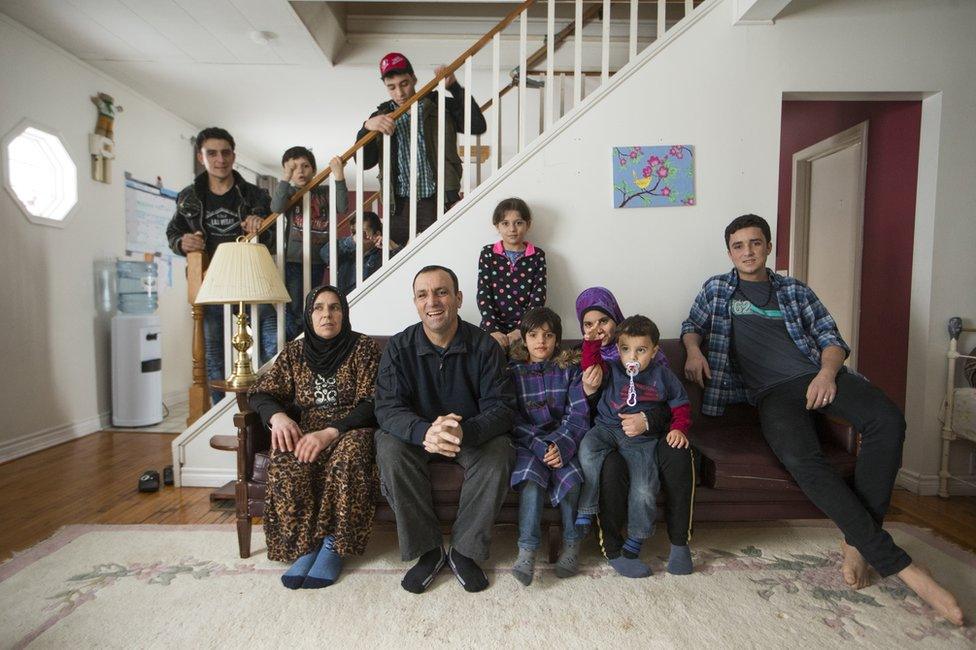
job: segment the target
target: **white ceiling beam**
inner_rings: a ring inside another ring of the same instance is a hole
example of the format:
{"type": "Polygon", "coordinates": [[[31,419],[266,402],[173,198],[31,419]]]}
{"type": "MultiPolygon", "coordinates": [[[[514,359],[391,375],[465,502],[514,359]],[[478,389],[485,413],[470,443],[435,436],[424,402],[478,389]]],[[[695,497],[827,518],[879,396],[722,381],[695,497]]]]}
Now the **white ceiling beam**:
{"type": "Polygon", "coordinates": [[[346,32],[345,25],[346,21],[345,8],[342,3],[333,2],[294,1],[290,3],[295,12],[319,47],[329,63],[335,65],[342,49],[346,43],[346,32]]]}
{"type": "Polygon", "coordinates": [[[735,13],[736,18],[734,22],[735,25],[773,25],[774,20],[792,0],[736,0],[735,13]]]}

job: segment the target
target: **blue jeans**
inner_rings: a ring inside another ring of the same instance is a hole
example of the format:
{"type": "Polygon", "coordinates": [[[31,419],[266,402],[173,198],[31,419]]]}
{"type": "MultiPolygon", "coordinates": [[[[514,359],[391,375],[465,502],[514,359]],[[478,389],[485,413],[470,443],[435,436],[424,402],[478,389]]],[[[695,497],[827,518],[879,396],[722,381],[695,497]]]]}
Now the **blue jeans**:
{"type": "MultiPolygon", "coordinates": [[[[303,264],[299,262],[285,262],[285,284],[292,302],[285,306],[286,340],[291,342],[303,329],[305,291],[303,284],[303,264]]],[[[311,264],[311,289],[323,283],[325,264],[311,264]]]]}
{"type": "MultiPolygon", "coordinates": [[[[204,305],[204,339],[205,357],[208,380],[220,380],[226,377],[224,364],[223,305],[204,305]]],[[[260,356],[262,363],[273,357],[277,350],[276,311],[272,305],[259,305],[259,328],[260,356]]],[[[212,404],[219,402],[224,396],[224,392],[211,389],[212,404]]],[[[236,315],[238,307],[234,306],[231,312],[236,315]]],[[[235,322],[232,327],[237,327],[235,322]]]]}
{"type": "MultiPolygon", "coordinates": [[[[518,547],[523,550],[535,550],[539,548],[541,541],[541,522],[544,505],[548,499],[545,489],[533,481],[527,480],[520,484],[519,523],[518,547]]],[[[563,538],[565,542],[577,541],[580,537],[575,526],[575,510],[580,494],[580,487],[577,485],[572,488],[559,503],[562,522],[563,538]]]]}
{"type": "Polygon", "coordinates": [[[653,534],[656,516],[656,500],[660,487],[656,456],[658,438],[645,435],[627,437],[621,428],[610,428],[597,424],[586,433],[580,446],[578,455],[584,476],[584,482],[579,503],[579,513],[591,515],[599,512],[600,476],[604,459],[614,448],[618,451],[626,463],[630,477],[628,496],[628,536],[636,540],[646,539],[653,534]]]}

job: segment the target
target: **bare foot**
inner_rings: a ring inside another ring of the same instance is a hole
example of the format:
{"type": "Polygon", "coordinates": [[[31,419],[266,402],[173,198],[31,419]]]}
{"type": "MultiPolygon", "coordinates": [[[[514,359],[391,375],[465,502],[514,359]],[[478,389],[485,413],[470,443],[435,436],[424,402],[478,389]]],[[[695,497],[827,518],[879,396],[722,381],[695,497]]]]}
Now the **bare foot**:
{"type": "Polygon", "coordinates": [[[843,556],[842,571],[845,582],[852,588],[856,590],[862,589],[870,585],[871,581],[870,569],[867,563],[859,551],[842,540],[841,545],[843,556]]]}
{"type": "Polygon", "coordinates": [[[962,611],[953,595],[935,581],[928,571],[913,563],[898,573],[898,577],[941,616],[957,626],[961,626],[964,622],[962,611]]]}

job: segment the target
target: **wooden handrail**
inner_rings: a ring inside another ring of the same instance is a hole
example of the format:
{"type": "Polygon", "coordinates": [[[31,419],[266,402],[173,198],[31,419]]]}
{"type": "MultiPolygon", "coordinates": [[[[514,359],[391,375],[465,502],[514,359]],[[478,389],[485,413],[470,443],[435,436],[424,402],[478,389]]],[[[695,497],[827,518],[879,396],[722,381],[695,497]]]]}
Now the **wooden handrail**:
{"type": "MultiPolygon", "coordinates": [[[[446,66],[410,98],[391,113],[387,114],[394,121],[409,110],[411,106],[435,89],[440,81],[451,75],[463,65],[466,59],[479,51],[498,33],[507,27],[524,11],[534,4],[536,0],[525,0],[450,64],[446,66]]],[[[292,196],[284,208],[283,213],[287,212],[301,201],[305,194],[325,181],[331,173],[331,168],[328,165],[292,196]]],[[[379,132],[373,131],[361,138],[340,156],[344,163],[353,158],[358,150],[373,141],[379,132]]],[[[257,231],[247,236],[248,240],[258,236],[273,225],[281,213],[273,213],[263,219],[262,224],[257,231]]]]}

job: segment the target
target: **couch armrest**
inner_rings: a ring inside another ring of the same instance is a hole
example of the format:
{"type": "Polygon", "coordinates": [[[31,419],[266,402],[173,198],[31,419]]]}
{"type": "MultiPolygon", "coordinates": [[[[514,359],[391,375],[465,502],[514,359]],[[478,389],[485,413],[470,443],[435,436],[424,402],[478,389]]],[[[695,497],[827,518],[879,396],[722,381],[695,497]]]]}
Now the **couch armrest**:
{"type": "Polygon", "coordinates": [[[821,437],[831,441],[845,450],[849,453],[856,456],[859,450],[859,434],[850,423],[839,418],[834,418],[826,416],[819,417],[819,432],[821,437]]]}
{"type": "Polygon", "coordinates": [[[238,429],[238,444],[237,448],[238,464],[238,480],[249,480],[253,477],[254,460],[255,454],[266,451],[270,449],[270,432],[264,425],[256,412],[250,411],[236,413],[234,422],[238,429]]]}

